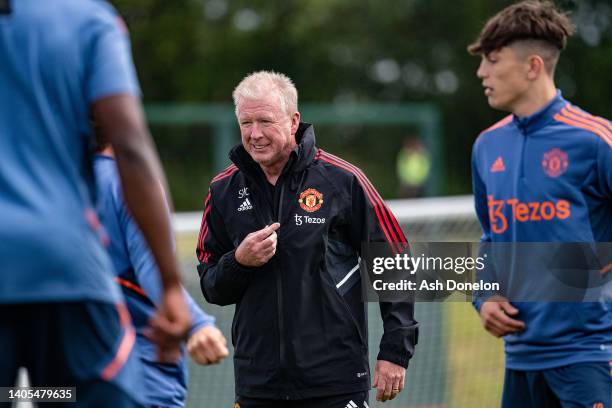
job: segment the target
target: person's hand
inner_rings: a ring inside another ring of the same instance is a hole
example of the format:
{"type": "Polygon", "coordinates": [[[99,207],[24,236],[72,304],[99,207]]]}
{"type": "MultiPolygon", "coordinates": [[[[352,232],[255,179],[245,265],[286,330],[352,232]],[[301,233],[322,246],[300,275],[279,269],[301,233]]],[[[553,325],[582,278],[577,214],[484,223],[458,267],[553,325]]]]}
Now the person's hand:
{"type": "Polygon", "coordinates": [[[145,336],[158,345],[158,356],[160,362],[176,362],[180,356],[180,348],[181,344],[186,338],[191,325],[190,316],[185,300],[183,292],[180,285],[174,285],[165,289],[163,294],[162,301],[157,310],[155,315],[150,319],[149,324],[150,327],[145,330],[145,336]]]}
{"type": "Polygon", "coordinates": [[[480,310],[480,318],[485,329],[495,337],[501,337],[513,333],[524,330],[525,326],[524,322],[511,318],[519,313],[519,310],[512,306],[505,298],[498,296],[494,296],[482,304],[480,310]]]}
{"type": "Polygon", "coordinates": [[[373,388],[377,388],[376,400],[384,402],[395,398],[404,388],[405,372],[406,372],[405,368],[396,364],[383,360],[378,360],[375,367],[374,382],[372,386],[373,388]]]}
{"type": "Polygon", "coordinates": [[[236,261],[240,264],[247,267],[258,267],[263,265],[269,261],[275,254],[277,245],[277,236],[276,231],[280,227],[280,223],[274,223],[260,230],[248,234],[240,244],[236,250],[235,255],[236,261]]]}
{"type": "Polygon", "coordinates": [[[229,355],[229,352],[227,346],[227,341],[219,329],[213,326],[205,326],[196,331],[189,339],[187,345],[187,349],[191,357],[196,363],[201,365],[216,364],[229,355]]]}

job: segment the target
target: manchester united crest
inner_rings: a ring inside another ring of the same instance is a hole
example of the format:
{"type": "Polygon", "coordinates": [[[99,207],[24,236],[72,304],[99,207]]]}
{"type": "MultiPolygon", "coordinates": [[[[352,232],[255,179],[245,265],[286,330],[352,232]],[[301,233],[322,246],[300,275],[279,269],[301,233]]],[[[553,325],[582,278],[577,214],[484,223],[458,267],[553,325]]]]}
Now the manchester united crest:
{"type": "Polygon", "coordinates": [[[550,177],[556,178],[563,174],[567,169],[569,163],[568,159],[568,155],[559,148],[554,148],[546,153],[545,152],[542,161],[542,166],[545,173],[550,177]]]}
{"type": "Polygon", "coordinates": [[[320,209],[323,203],[323,194],[319,192],[313,188],[309,188],[300,194],[298,201],[302,209],[310,213],[314,212],[320,209]]]}

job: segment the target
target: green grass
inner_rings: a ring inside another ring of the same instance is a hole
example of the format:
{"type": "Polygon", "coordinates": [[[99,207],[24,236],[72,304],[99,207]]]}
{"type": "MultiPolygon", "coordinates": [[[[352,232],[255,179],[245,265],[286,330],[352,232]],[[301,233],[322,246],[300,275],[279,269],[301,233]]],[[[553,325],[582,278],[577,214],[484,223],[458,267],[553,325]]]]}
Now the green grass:
{"type": "Polygon", "coordinates": [[[450,334],[447,338],[449,365],[448,380],[450,389],[449,408],[496,407],[500,406],[500,400],[504,371],[503,341],[492,336],[485,332],[478,317],[471,304],[467,302],[447,302],[445,311],[446,319],[450,327],[450,334]]]}

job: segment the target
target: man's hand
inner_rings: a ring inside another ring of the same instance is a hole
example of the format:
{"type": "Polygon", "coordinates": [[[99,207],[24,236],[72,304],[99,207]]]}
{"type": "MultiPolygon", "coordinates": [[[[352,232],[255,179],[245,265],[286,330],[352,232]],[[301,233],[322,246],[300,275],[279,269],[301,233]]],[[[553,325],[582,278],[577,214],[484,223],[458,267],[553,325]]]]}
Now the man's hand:
{"type": "Polygon", "coordinates": [[[150,327],[146,329],[145,335],[158,345],[158,356],[160,362],[176,362],[180,356],[180,344],[186,339],[188,331],[191,325],[190,316],[180,284],[172,287],[166,288],[163,295],[162,301],[158,308],[156,313],[151,319],[149,323],[150,327]]]}
{"type": "Polygon", "coordinates": [[[269,261],[275,254],[277,245],[277,236],[276,231],[280,227],[280,223],[274,223],[258,231],[253,232],[247,235],[237,248],[235,254],[236,261],[240,264],[247,267],[258,267],[263,265],[269,261]]]}
{"type": "Polygon", "coordinates": [[[220,330],[213,326],[205,326],[193,334],[189,339],[187,345],[187,349],[192,359],[198,364],[202,365],[215,364],[219,362],[229,355],[226,340],[220,330]]]}
{"type": "Polygon", "coordinates": [[[510,317],[511,316],[515,316],[520,312],[504,298],[499,296],[494,296],[482,304],[480,310],[480,316],[482,323],[486,330],[494,336],[498,338],[509,334],[524,330],[525,326],[524,322],[510,317]]]}
{"type": "Polygon", "coordinates": [[[382,360],[378,360],[375,367],[375,372],[373,388],[377,388],[376,400],[384,402],[395,398],[404,388],[405,372],[406,372],[405,368],[390,362],[382,360]]]}

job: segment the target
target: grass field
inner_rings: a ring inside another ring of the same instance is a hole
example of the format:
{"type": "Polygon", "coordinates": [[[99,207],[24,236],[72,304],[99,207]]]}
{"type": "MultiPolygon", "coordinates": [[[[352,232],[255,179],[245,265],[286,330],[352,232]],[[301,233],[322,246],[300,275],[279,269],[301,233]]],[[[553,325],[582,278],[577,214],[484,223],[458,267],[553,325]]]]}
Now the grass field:
{"type": "Polygon", "coordinates": [[[497,339],[485,332],[481,325],[480,321],[471,304],[464,302],[447,302],[446,307],[446,316],[450,329],[447,339],[449,362],[448,381],[450,385],[449,407],[456,408],[491,407],[499,407],[504,370],[503,348],[501,339],[497,339]]]}

